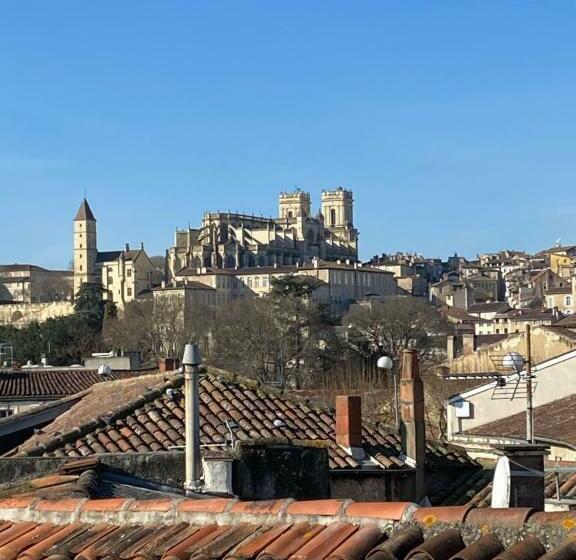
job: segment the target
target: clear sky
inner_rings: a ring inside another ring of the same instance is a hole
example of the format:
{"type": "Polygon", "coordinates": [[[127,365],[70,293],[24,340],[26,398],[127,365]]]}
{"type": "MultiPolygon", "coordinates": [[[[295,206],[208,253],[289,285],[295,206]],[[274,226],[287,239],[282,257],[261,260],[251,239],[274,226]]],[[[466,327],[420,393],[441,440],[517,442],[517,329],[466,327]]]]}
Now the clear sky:
{"type": "Polygon", "coordinates": [[[416,250],[435,257],[457,252],[468,255],[505,248],[538,250],[557,241],[576,243],[576,1],[438,0],[359,1],[319,0],[110,0],[86,1],[2,1],[0,33],[0,263],[27,262],[52,267],[66,267],[71,258],[71,221],[85,191],[99,222],[99,249],[110,250],[144,241],[151,254],[161,254],[172,242],[176,226],[198,225],[204,210],[238,210],[275,216],[277,193],[298,186],[311,192],[317,208],[321,189],[342,185],[354,190],[362,257],[367,258],[381,251],[416,250]]]}

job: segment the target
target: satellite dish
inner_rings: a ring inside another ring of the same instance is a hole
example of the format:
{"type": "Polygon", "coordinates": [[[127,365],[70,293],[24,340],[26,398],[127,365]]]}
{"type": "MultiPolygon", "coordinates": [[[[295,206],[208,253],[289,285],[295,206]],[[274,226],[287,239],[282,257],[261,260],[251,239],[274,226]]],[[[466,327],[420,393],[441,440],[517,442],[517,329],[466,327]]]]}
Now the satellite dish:
{"type": "Polygon", "coordinates": [[[491,508],[499,509],[508,508],[510,503],[510,462],[507,457],[503,456],[498,461],[495,471],[493,482],[493,486],[491,504],[491,508]]]}

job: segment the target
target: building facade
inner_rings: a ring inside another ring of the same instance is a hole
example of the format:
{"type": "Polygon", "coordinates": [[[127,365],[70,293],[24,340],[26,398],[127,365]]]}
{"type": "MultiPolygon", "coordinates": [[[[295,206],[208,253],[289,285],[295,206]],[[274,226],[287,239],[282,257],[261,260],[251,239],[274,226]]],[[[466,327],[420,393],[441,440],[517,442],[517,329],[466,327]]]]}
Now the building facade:
{"type": "Polygon", "coordinates": [[[372,297],[389,297],[397,295],[397,287],[393,273],[356,263],[348,264],[313,259],[310,264],[299,266],[253,267],[237,269],[216,269],[206,268],[182,270],[176,278],[174,286],[154,290],[155,299],[160,291],[173,291],[181,286],[202,284],[214,291],[206,303],[217,305],[249,297],[262,297],[271,293],[273,286],[273,279],[289,275],[313,277],[319,285],[312,295],[312,301],[327,304],[337,313],[346,310],[350,304],[372,297]]]}
{"type": "Polygon", "coordinates": [[[205,213],[200,227],[176,231],[175,245],[167,252],[167,275],[169,281],[173,281],[181,270],[188,268],[234,269],[260,267],[301,265],[309,263],[315,258],[331,261],[341,260],[358,261],[358,233],[354,226],[352,192],[341,187],[335,190],[326,190],[322,192],[321,210],[316,216],[312,216],[310,194],[299,190],[279,195],[279,218],[267,218],[235,213],[209,212],[205,213]]]}

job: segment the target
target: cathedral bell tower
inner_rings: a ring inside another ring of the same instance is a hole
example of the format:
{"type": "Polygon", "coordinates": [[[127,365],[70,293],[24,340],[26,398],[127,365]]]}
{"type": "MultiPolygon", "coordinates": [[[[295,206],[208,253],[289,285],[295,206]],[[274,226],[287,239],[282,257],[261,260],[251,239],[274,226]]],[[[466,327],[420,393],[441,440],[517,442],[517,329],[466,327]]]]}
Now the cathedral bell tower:
{"type": "Polygon", "coordinates": [[[96,220],[86,199],[84,199],[78,211],[74,220],[74,295],[75,297],[83,283],[98,283],[99,280],[96,273],[97,249],[97,243],[96,220]]]}

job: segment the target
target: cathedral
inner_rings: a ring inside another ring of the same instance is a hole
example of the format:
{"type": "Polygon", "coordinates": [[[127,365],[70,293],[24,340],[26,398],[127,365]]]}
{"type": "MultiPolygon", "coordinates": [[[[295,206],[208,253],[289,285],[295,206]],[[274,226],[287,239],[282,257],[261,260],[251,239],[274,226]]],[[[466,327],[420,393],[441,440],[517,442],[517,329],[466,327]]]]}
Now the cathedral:
{"type": "Polygon", "coordinates": [[[311,195],[299,189],[294,192],[282,192],[279,197],[279,218],[266,218],[237,213],[205,212],[201,227],[176,231],[175,246],[167,251],[167,269],[169,280],[173,280],[180,270],[187,268],[240,268],[308,264],[315,258],[331,261],[341,260],[358,261],[358,233],[353,224],[353,192],[341,187],[334,190],[322,190],[321,211],[315,216],[311,215],[311,195]]]}

